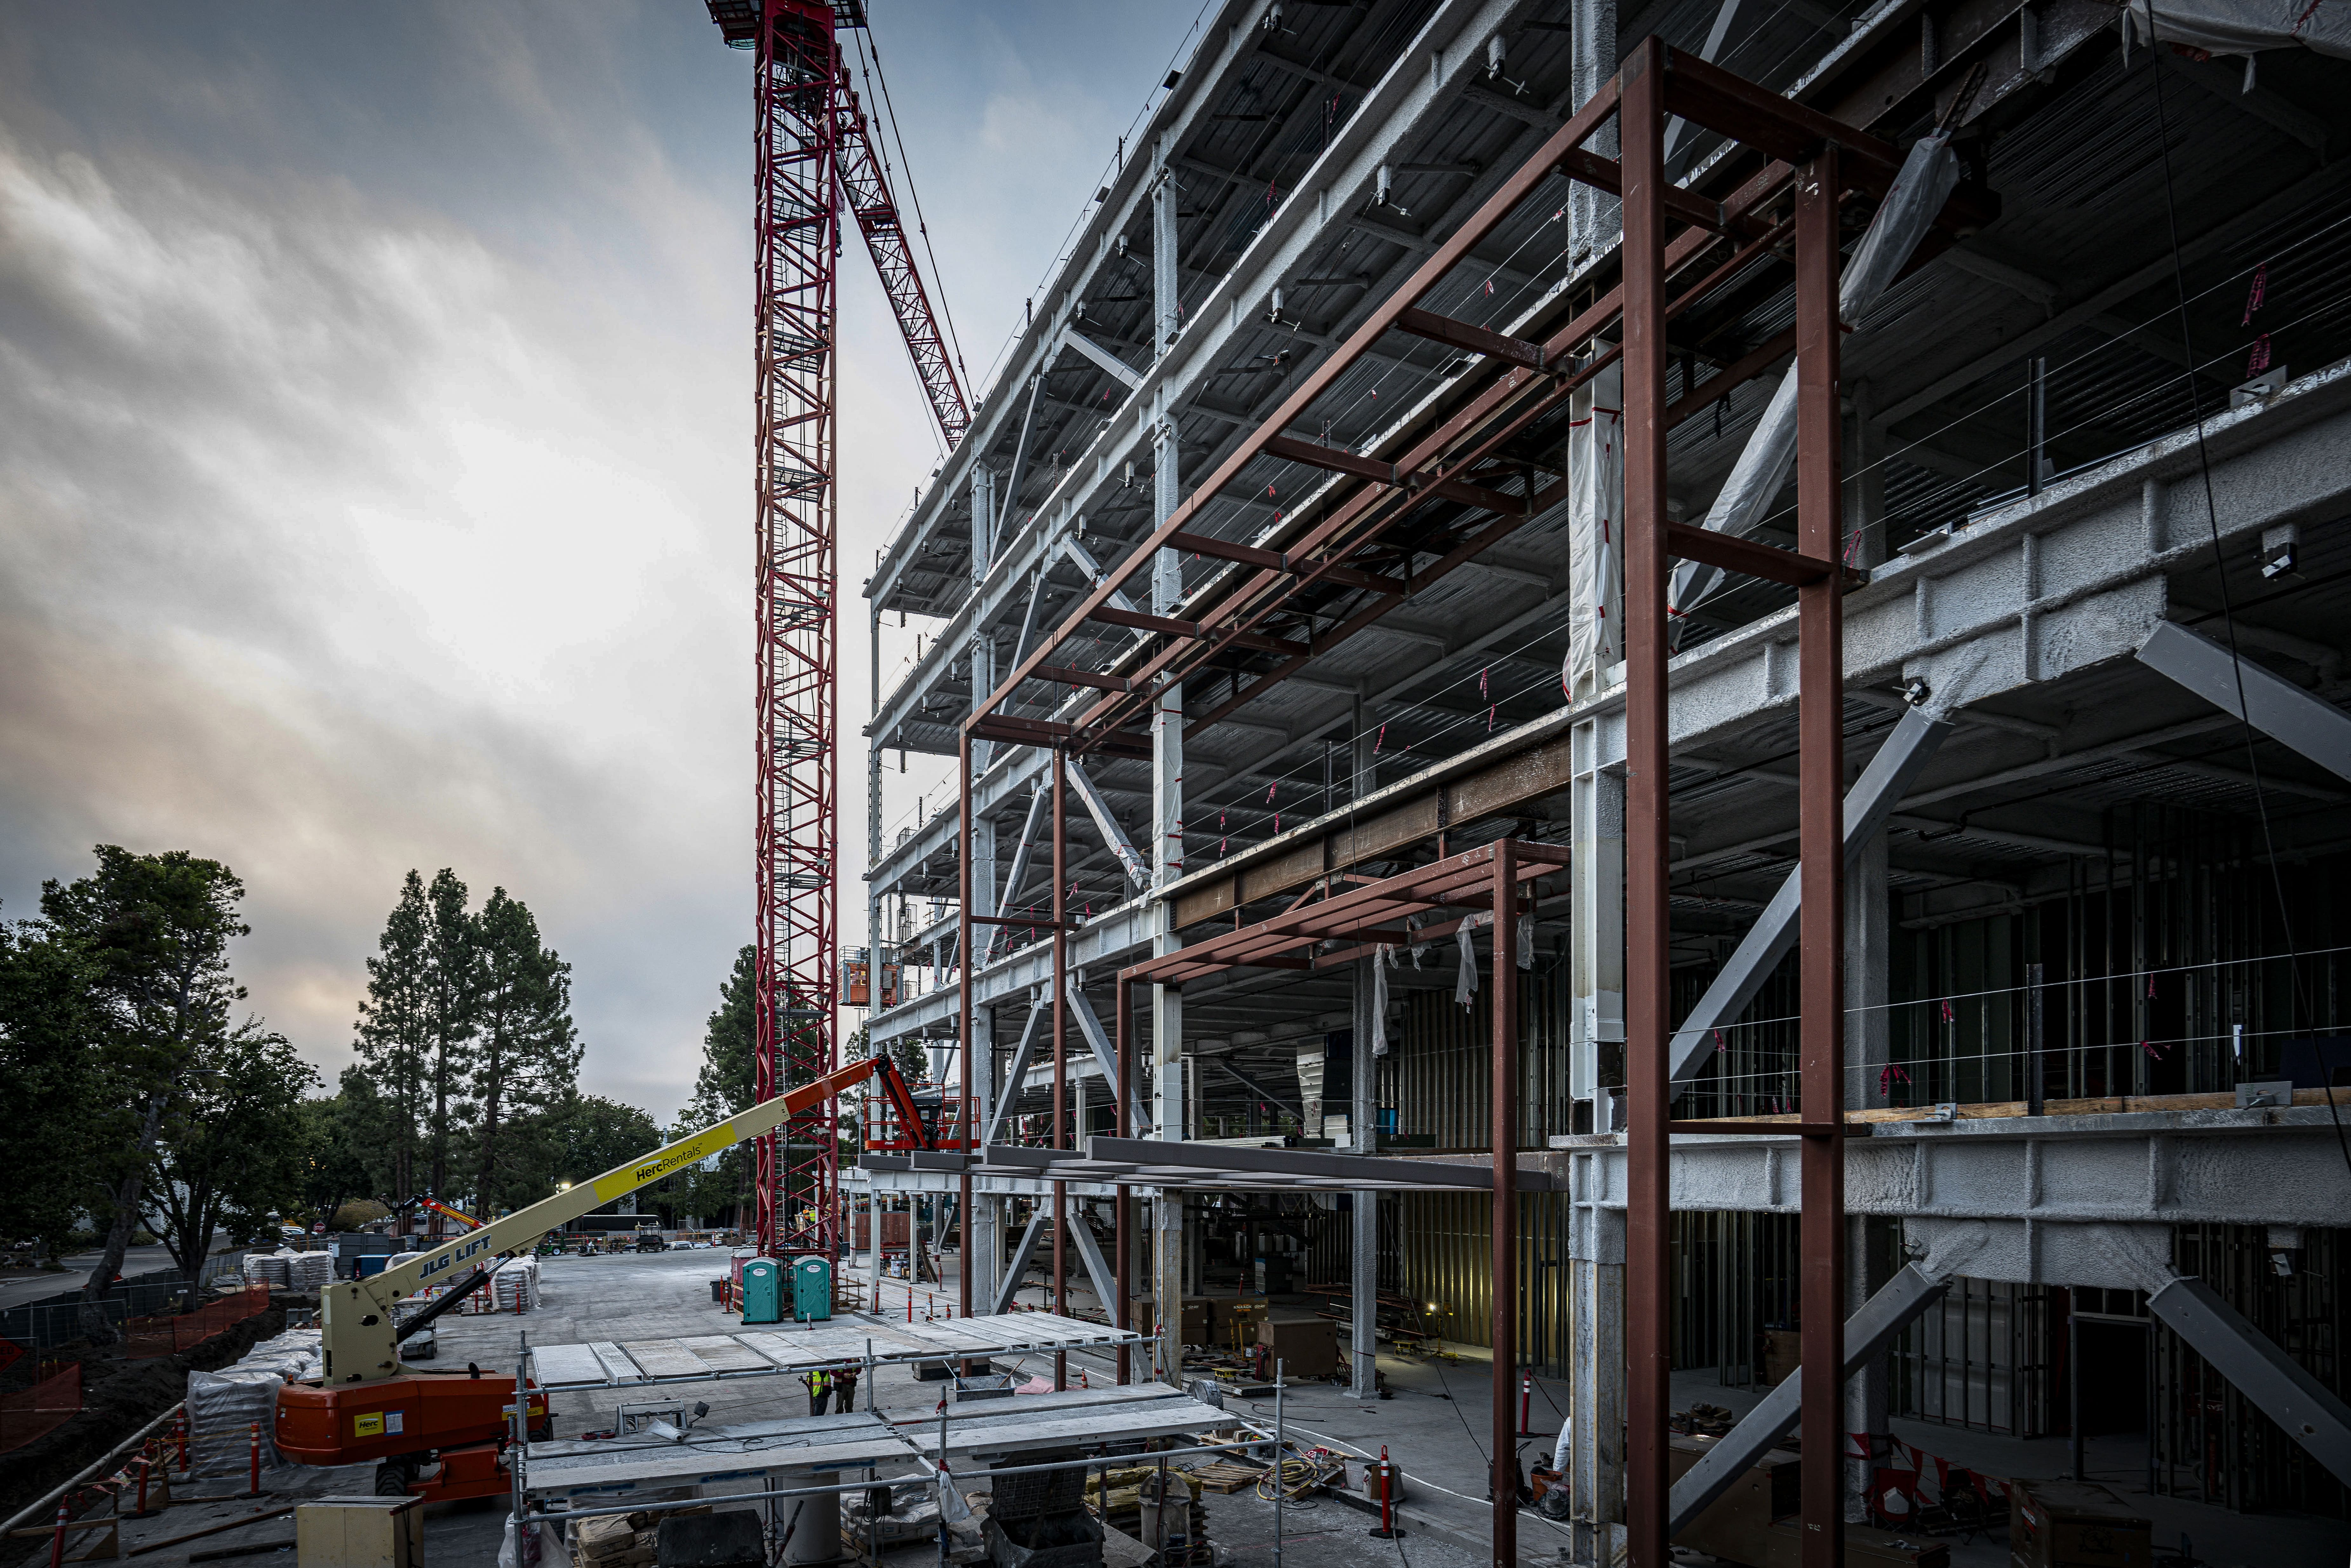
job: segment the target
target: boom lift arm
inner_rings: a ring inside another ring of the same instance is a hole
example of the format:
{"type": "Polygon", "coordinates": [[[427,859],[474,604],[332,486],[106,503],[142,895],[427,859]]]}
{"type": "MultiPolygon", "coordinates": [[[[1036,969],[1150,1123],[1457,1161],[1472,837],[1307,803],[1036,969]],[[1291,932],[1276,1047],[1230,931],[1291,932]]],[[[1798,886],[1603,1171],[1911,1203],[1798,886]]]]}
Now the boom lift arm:
{"type": "Polygon", "coordinates": [[[912,1106],[911,1097],[886,1056],[877,1052],[588,1181],[584,1181],[369,1278],[334,1284],[321,1295],[323,1380],[330,1387],[397,1377],[408,1371],[399,1363],[392,1306],[420,1290],[448,1278],[460,1264],[521,1249],[549,1230],[742,1141],[759,1136],[861,1082],[880,1068],[903,1116],[912,1106]]]}

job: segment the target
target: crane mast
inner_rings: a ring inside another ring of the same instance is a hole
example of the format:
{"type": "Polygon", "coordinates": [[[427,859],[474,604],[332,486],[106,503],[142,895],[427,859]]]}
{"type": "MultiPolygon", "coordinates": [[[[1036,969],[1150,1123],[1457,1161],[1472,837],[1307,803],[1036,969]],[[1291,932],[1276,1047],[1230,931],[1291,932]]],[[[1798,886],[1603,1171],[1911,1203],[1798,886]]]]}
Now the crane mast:
{"type": "MultiPolygon", "coordinates": [[[[827,1076],[837,1063],[836,1019],[840,998],[838,742],[837,294],[841,212],[852,212],[895,310],[916,372],[951,446],[969,425],[967,407],[838,47],[837,29],[865,25],[861,0],[705,0],[726,44],[754,52],[756,122],[756,897],[755,1103],[827,1076]]],[[[829,1103],[798,1115],[757,1141],[754,1231],[761,1255],[839,1250],[837,1113],[829,1103]]]]}

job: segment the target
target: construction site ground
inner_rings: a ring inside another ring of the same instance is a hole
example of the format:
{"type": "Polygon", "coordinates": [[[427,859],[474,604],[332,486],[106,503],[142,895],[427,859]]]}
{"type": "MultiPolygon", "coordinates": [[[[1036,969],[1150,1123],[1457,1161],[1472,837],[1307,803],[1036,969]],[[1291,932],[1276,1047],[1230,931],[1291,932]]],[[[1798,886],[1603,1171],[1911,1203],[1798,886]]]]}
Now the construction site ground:
{"type": "MultiPolygon", "coordinates": [[[[1368,1536],[1377,1520],[1356,1503],[1328,1494],[1284,1506],[1281,1538],[1284,1568],[1330,1568],[1395,1561],[1398,1568],[1470,1568],[1486,1562],[1489,1361],[1476,1347],[1450,1346],[1443,1354],[1382,1355],[1379,1365],[1392,1397],[1365,1404],[1332,1382],[1295,1384],[1285,1389],[1283,1416],[1295,1442],[1359,1457],[1386,1448],[1406,1475],[1401,1543],[1368,1536]]],[[[542,1305],[526,1315],[445,1316],[438,1325],[438,1366],[511,1370],[522,1335],[543,1345],[724,1332],[737,1322],[710,1299],[709,1281],[726,1267],[724,1251],[549,1259],[542,1266],[542,1305]]],[[[2171,1552],[2185,1534],[2199,1563],[2216,1568],[2337,1568],[2351,1548],[2351,1526],[2306,1517],[2250,1516],[2144,1491],[2144,1438],[2102,1438],[2089,1446],[2089,1473],[2155,1521],[2158,1550],[2171,1552]]],[[[121,1544],[160,1568],[225,1560],[211,1554],[241,1546],[266,1549],[236,1562],[291,1561],[291,1516],[282,1512],[159,1551],[151,1544],[314,1497],[369,1492],[372,1466],[331,1469],[283,1467],[266,1473],[262,1500],[225,1497],[243,1481],[205,1483],[211,1500],[180,1502],[159,1519],[124,1521],[121,1544]]],[[[2063,1475],[2069,1461],[2063,1438],[2022,1441],[1932,1424],[1896,1420],[1896,1435],[1939,1458],[2008,1478],[2063,1475]]],[[[431,1506],[424,1532],[426,1563],[475,1568],[495,1561],[507,1505],[501,1498],[431,1506]]],[[[806,1394],[797,1380],[780,1376],[662,1387],[661,1396],[708,1403],[713,1424],[807,1413],[806,1394]]],[[[1205,1496],[1218,1563],[1273,1563],[1274,1507],[1248,1490],[1205,1496]]],[[[911,1366],[886,1366],[858,1399],[894,1417],[923,1419],[935,1411],[942,1385],[914,1379],[911,1366]]],[[[609,1427],[615,1404],[646,1399],[648,1390],[596,1389],[554,1396],[559,1437],[609,1427]]],[[[883,1282],[883,1314],[903,1322],[910,1293],[917,1317],[954,1301],[956,1259],[948,1256],[944,1285],[883,1282]]],[[[1539,1379],[1521,1461],[1548,1460],[1566,1391],[1539,1379]]],[[[1723,1386],[1707,1371],[1677,1375],[1676,1406],[1703,1401],[1744,1413],[1761,1392],[1723,1386]]],[[[1520,1558],[1530,1563],[1559,1563],[1564,1528],[1522,1510],[1520,1558]]],[[[1947,1541],[1954,1568],[2001,1568],[2008,1560],[2003,1532],[1947,1541]]],[[[1099,1384],[1116,1375],[1107,1353],[1072,1354],[1069,1381],[1099,1384]]],[[[921,1542],[884,1553],[889,1563],[936,1563],[936,1545],[921,1542]]],[[[998,1369],[1050,1377],[1050,1355],[1018,1357],[998,1369]]],[[[1271,1426],[1273,1400],[1228,1397],[1228,1405],[1271,1426]]],[[[47,1561],[47,1541],[24,1562],[47,1561]]],[[[1092,1301],[1072,1292],[1081,1316],[1092,1301]]],[[[1019,1299],[1043,1306],[1034,1288],[1019,1299]]]]}

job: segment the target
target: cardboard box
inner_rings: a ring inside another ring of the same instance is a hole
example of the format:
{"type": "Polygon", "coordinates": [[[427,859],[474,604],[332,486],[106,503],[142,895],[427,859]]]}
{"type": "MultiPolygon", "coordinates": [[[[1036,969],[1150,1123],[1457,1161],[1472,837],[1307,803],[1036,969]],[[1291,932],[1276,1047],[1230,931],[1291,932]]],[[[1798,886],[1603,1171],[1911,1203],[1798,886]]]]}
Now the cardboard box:
{"type": "Polygon", "coordinates": [[[423,1568],[423,1501],[422,1498],[329,1497],[298,1505],[296,1511],[296,1547],[298,1568],[423,1568]]]}
{"type": "Polygon", "coordinates": [[[1186,1297],[1183,1302],[1180,1324],[1180,1340],[1184,1345],[1206,1347],[1213,1344],[1214,1311],[1210,1299],[1201,1296],[1186,1297]]]}
{"type": "Polygon", "coordinates": [[[2052,1480],[2013,1484],[2011,1489],[2010,1557],[2013,1568],[2151,1568],[2151,1521],[2135,1512],[2109,1490],[2095,1484],[2052,1480]]]}
{"type": "Polygon", "coordinates": [[[1768,1385],[1777,1385],[1797,1370],[1801,1357],[1800,1331],[1790,1329],[1767,1329],[1762,1331],[1761,1381],[1768,1385]]]}
{"type": "Polygon", "coordinates": [[[1257,1343],[1270,1347],[1271,1359],[1280,1362],[1285,1378],[1290,1381],[1322,1378],[1334,1375],[1338,1368],[1337,1324],[1330,1319],[1288,1315],[1267,1315],[1257,1323],[1257,1343]]]}

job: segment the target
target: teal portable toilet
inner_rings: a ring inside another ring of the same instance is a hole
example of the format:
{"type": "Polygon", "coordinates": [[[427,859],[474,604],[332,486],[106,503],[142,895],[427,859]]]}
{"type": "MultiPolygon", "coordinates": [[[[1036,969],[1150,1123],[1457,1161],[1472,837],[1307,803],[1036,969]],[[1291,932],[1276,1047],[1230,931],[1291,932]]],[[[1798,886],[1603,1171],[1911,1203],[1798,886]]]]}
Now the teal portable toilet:
{"type": "Polygon", "coordinates": [[[794,1316],[800,1321],[829,1321],[832,1314],[832,1288],[831,1261],[822,1256],[803,1256],[792,1264],[792,1281],[794,1316]]]}
{"type": "Polygon", "coordinates": [[[781,1266],[776,1260],[758,1258],[744,1261],[741,1273],[742,1320],[746,1324],[778,1322],[783,1319],[781,1266]]]}

